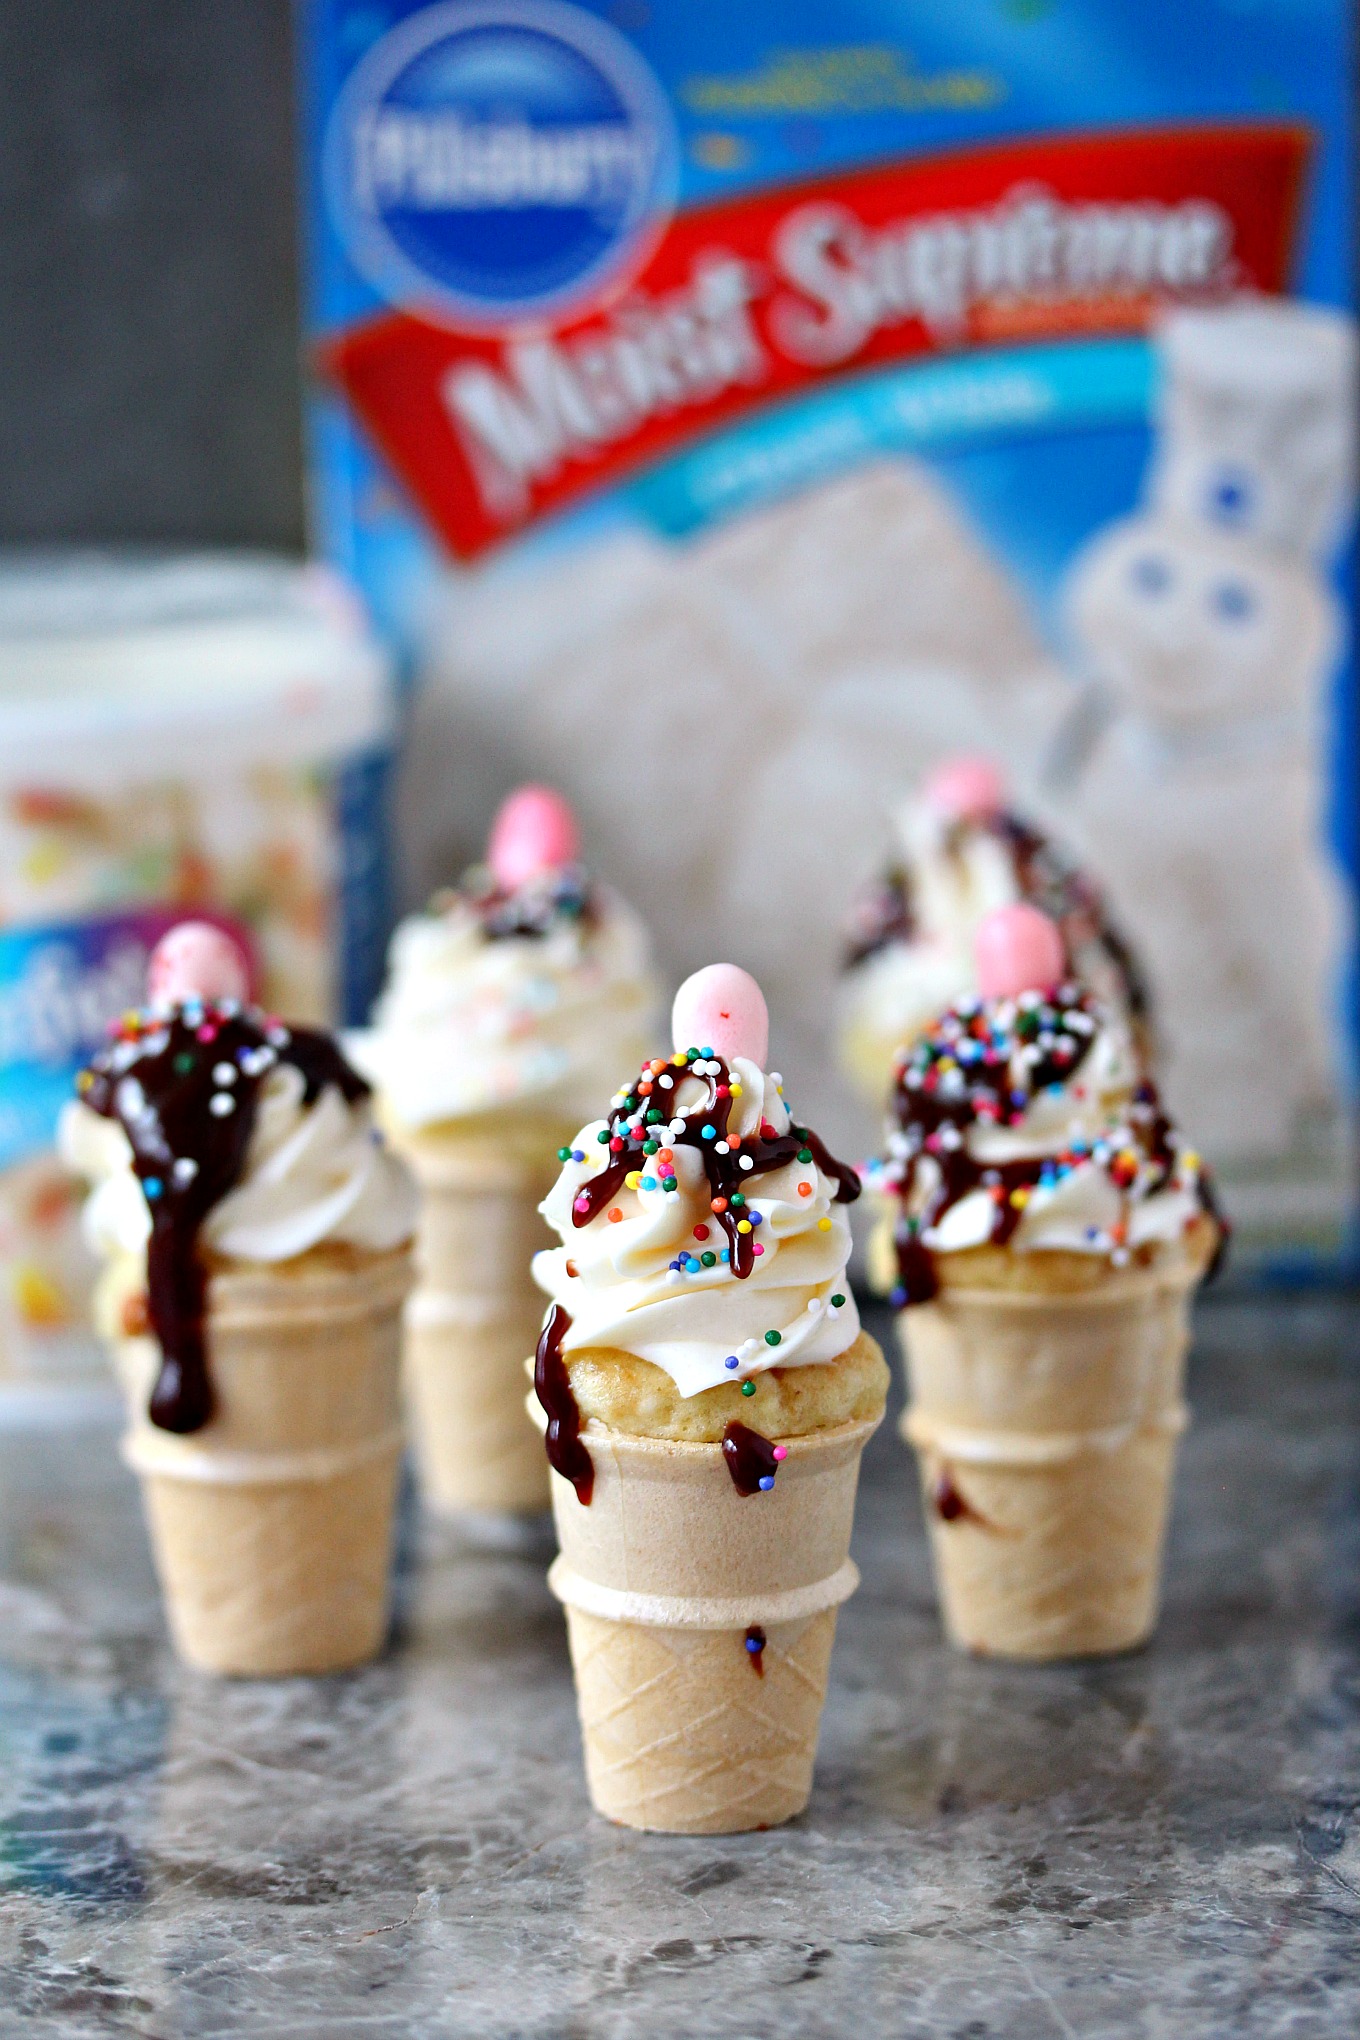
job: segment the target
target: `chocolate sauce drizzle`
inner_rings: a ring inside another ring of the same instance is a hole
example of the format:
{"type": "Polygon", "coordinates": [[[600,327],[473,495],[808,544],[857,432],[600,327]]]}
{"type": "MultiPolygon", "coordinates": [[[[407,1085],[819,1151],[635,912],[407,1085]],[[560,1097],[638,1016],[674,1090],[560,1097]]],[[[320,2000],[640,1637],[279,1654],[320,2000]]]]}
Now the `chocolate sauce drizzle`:
{"type": "Polygon", "coordinates": [[[747,1627],[743,1641],[752,1670],[757,1677],[764,1677],[764,1652],[767,1646],[767,1638],[764,1630],[758,1623],[747,1627]]]}
{"type": "Polygon", "coordinates": [[[558,924],[576,922],[588,928],[597,924],[600,917],[599,901],[580,866],[567,866],[546,872],[511,891],[498,885],[487,868],[479,865],[466,874],[459,889],[435,894],[430,909],[437,914],[460,902],[476,914],[485,938],[495,941],[521,937],[541,940],[558,924]]]}
{"type": "Polygon", "coordinates": [[[740,1137],[728,1132],[733,1106],[730,1069],[723,1059],[692,1048],[682,1057],[646,1065],[606,1124],[609,1159],[601,1172],[581,1186],[573,1200],[573,1224],[577,1229],[589,1224],[611,1201],[630,1172],[652,1166],[658,1153],[684,1145],[700,1153],[710,1191],[710,1207],[728,1241],[730,1270],[737,1279],[747,1279],[755,1265],[755,1230],[739,1231],[749,1182],[794,1160],[814,1164],[836,1183],[835,1203],[852,1203],[861,1193],[858,1172],[831,1156],[817,1135],[806,1128],[791,1126],[788,1134],[778,1135],[766,1120],[757,1134],[740,1137]],[[686,1108],[683,1131],[673,1135],[667,1128],[679,1114],[673,1101],[682,1082],[706,1085],[703,1104],[686,1108]],[[643,1124],[629,1124],[641,1112],[643,1124]],[[706,1065],[702,1072],[692,1067],[697,1061],[706,1065]]]}
{"type": "MultiPolygon", "coordinates": [[[[945,855],[960,856],[969,833],[986,830],[1009,849],[1019,896],[1048,914],[1061,928],[1071,970],[1089,969],[1091,949],[1101,951],[1130,1018],[1141,1027],[1148,1022],[1151,1004],[1146,978],[1121,932],[1112,922],[1102,895],[1090,878],[1054,844],[1017,815],[1007,811],[993,816],[958,821],[945,835],[945,855]]],[[[892,867],[870,887],[855,908],[854,924],[843,965],[849,971],[891,945],[912,941],[918,932],[910,872],[901,865],[892,867]]]]}
{"type": "Polygon", "coordinates": [[[547,1460],[556,1472],[572,1483],[582,1507],[591,1505],[595,1472],[590,1453],[580,1438],[581,1420],[561,1346],[573,1320],[561,1304],[553,1303],[536,1348],[534,1382],[536,1395],[548,1418],[546,1437],[547,1460]]]}
{"type": "MultiPolygon", "coordinates": [[[[993,1197],[990,1243],[1003,1246],[1013,1238],[1031,1193],[1076,1165],[1100,1165],[1121,1192],[1139,1181],[1141,1196],[1152,1196],[1169,1185],[1179,1161],[1173,1129],[1151,1081],[1140,1083],[1118,1139],[1075,1142],[1063,1155],[1027,1156],[1004,1162],[979,1162],[968,1151],[967,1134],[979,1122],[1005,1128],[1019,1124],[1035,1097],[1050,1087],[1064,1087],[1078,1077],[1102,1023],[1100,1010],[1089,995],[1070,983],[1047,997],[1033,994],[1005,1004],[1006,1018],[979,1000],[964,1001],[915,1047],[898,1072],[893,1111],[908,1148],[888,1178],[903,1206],[894,1236],[899,1280],[891,1300],[900,1307],[929,1302],[940,1289],[934,1254],[921,1238],[964,1198],[983,1188],[993,1197]],[[939,1179],[919,1209],[909,1210],[926,1156],[935,1163],[939,1179]]],[[[1227,1231],[1207,1174],[1201,1166],[1196,1185],[1200,1206],[1221,1228],[1210,1276],[1221,1263],[1227,1231]]]]}
{"type": "Polygon", "coordinates": [[[738,1496],[748,1497],[760,1492],[761,1478],[773,1479],[779,1470],[773,1443],[734,1418],[725,1427],[722,1443],[723,1456],[738,1496]]]}
{"type": "Polygon", "coordinates": [[[118,1036],[77,1078],[80,1096],[93,1111],[120,1124],[132,1148],[135,1169],[150,1211],[147,1314],[163,1355],[148,1409],[153,1425],[183,1435],[203,1428],[215,1408],[204,1343],[207,1273],[199,1251],[199,1232],[209,1213],[240,1181],[253,1131],[260,1089],[270,1070],[283,1063],[301,1072],[307,1105],[331,1084],[351,1103],[368,1095],[368,1088],[326,1034],[284,1026],[253,1009],[243,1010],[234,1003],[187,1003],[172,1010],[135,1013],[120,1024],[118,1036]]]}
{"type": "Polygon", "coordinates": [[[970,1521],[983,1528],[991,1529],[996,1527],[969,1503],[956,1486],[951,1471],[946,1467],[941,1472],[931,1490],[931,1505],[938,1518],[947,1523],[970,1521]]]}

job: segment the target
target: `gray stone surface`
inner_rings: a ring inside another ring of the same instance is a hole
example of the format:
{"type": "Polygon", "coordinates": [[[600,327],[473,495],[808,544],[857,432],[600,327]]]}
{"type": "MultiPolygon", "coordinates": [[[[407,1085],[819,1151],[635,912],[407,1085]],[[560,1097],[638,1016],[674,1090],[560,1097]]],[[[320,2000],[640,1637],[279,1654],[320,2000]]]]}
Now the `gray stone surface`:
{"type": "Polygon", "coordinates": [[[1151,1650],[1101,1666],[1022,1669],[958,1659],[938,1639],[918,1508],[903,1450],[886,1428],[871,1449],[856,1540],[865,1586],[842,1617],[815,1793],[807,1816],[782,1832],[712,1841],[638,1836],[592,1818],[583,1791],[562,1623],[543,1586],[541,1551],[488,1551],[408,1518],[399,1638],[382,1663],[359,1676],[313,1683],[217,1685],[177,1669],[165,1648],[134,1494],[103,1431],[6,1437],[0,1457],[0,2034],[20,2036],[305,2036],[305,2040],[423,2040],[423,2036],[903,2035],[972,2040],[1350,2036],[1360,2029],[1360,1477],[1356,1341],[1345,1302],[1236,1299],[1204,1309],[1191,1388],[1198,1418],[1187,1444],[1169,1556],[1165,1621],[1151,1650]]]}

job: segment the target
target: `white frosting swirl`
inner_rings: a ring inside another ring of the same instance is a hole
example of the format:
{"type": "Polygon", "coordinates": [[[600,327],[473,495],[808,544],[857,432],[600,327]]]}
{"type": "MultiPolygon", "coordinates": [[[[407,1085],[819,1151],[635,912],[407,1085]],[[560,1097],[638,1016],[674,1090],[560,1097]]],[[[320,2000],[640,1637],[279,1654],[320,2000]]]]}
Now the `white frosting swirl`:
{"type": "MultiPolygon", "coordinates": [[[[239,1181],[208,1213],[199,1234],[205,1246],[225,1256],[268,1263],[290,1259],[328,1241],[378,1252],[390,1250],[412,1238],[419,1196],[409,1169],[381,1143],[366,1100],[349,1103],[335,1086],[326,1086],[309,1106],[304,1101],[305,1081],[301,1070],[280,1061],[261,1083],[245,1165],[239,1181]]],[[[100,1257],[144,1253],[151,1229],[151,1212],[134,1169],[132,1149],[121,1127],[76,1101],[64,1108],[59,1128],[59,1148],[68,1166],[95,1184],[82,1217],[87,1240],[100,1257]]]]}
{"type": "Polygon", "coordinates": [[[395,1122],[414,1129],[522,1106],[568,1123],[577,1121],[645,1052],[658,997],[647,937],[639,918],[615,895],[597,888],[593,917],[553,919],[543,933],[488,936],[475,906],[457,894],[447,907],[410,916],[396,931],[390,952],[388,981],[369,1028],[346,1038],[346,1053],[376,1087],[395,1122]]]}
{"type": "MultiPolygon", "coordinates": [[[[935,1066],[940,1097],[963,1096],[969,1065],[969,1023],[980,1010],[992,1039],[1010,1044],[1007,1080],[1016,1093],[1029,1092],[1028,1103],[1008,1124],[978,1112],[962,1130],[946,1124],[933,1136],[947,1150],[960,1144],[983,1174],[982,1182],[930,1216],[945,1177],[940,1161],[908,1123],[890,1130],[887,1159],[871,1171],[872,1188],[896,1194],[906,1185],[905,1216],[922,1221],[922,1244],[938,1253],[962,1252],[988,1243],[994,1236],[999,1181],[986,1173],[1016,1163],[1030,1164],[1037,1179],[1017,1186],[1021,1214],[1007,1244],[1015,1251],[1061,1250],[1110,1256],[1120,1264],[1142,1244],[1175,1242],[1206,1209],[1198,1156],[1164,1120],[1155,1139],[1161,1108],[1150,1086],[1140,1084],[1137,1056],[1126,1024],[1089,998],[1059,1007],[1064,1023],[1091,1043],[1066,1079],[1032,1088],[1031,1073],[1038,1046],[1021,1037],[1016,1024],[1026,1013],[1045,1011],[1037,994],[946,1015],[928,1040],[939,1048],[964,1051],[935,1066]]],[[[929,1059],[922,1049],[907,1069],[922,1069],[929,1059]]]]}
{"type": "MultiPolygon", "coordinates": [[[[876,1104],[882,1102],[895,1049],[926,1031],[946,1008],[977,990],[974,938],[981,921],[994,910],[1034,897],[1047,912],[1057,909],[1059,895],[1085,884],[1054,846],[1043,845],[1045,865],[1037,891],[1026,891],[1015,847],[996,822],[958,819],[920,801],[903,807],[895,818],[913,931],[910,937],[893,936],[847,971],[840,988],[839,1004],[842,1044],[847,1071],[876,1104]]],[[[1122,1012],[1128,992],[1122,973],[1101,938],[1096,892],[1089,888],[1090,909],[1079,915],[1055,912],[1074,951],[1073,966],[1107,1004],[1122,1012]]]]}
{"type": "MultiPolygon", "coordinates": [[[[699,1149],[678,1143],[671,1149],[677,1191],[664,1191],[655,1166],[643,1165],[636,1187],[622,1186],[607,1208],[579,1229],[573,1223],[575,1198],[600,1169],[606,1120],[584,1126],[572,1146],[582,1159],[568,1161],[540,1210],[565,1244],[536,1254],[532,1268],[537,1282],[572,1317],[563,1350],[597,1347],[627,1351],[664,1369],[684,1397],[772,1368],[828,1362],[849,1349],[859,1335],[859,1319],[845,1274],[851,1241],[846,1205],[834,1202],[838,1185],[811,1160],[750,1177],[746,1208],[756,1234],[754,1267],[744,1280],[733,1276],[699,1149]],[[716,1256],[711,1266],[701,1264],[705,1251],[716,1256]]],[[[731,1064],[734,1104],[728,1125],[745,1140],[766,1122],[782,1135],[791,1123],[776,1078],[740,1057],[731,1064]]],[[[708,1086],[676,1071],[671,1125],[706,1105],[708,1086]]]]}

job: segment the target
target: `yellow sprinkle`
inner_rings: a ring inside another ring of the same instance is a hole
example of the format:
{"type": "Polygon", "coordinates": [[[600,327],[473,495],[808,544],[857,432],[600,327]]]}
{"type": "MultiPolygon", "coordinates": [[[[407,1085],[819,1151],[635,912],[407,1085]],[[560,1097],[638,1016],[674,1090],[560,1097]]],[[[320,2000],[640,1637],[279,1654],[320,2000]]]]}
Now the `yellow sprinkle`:
{"type": "Polygon", "coordinates": [[[624,1179],[626,1187],[636,1190],[639,1186],[641,1181],[641,1176],[639,1171],[635,1170],[629,1172],[624,1179]]]}
{"type": "Polygon", "coordinates": [[[729,1086],[731,1097],[740,1097],[743,1093],[743,1087],[739,1084],[735,1083],[729,1086]]]}
{"type": "Polygon", "coordinates": [[[82,1070],[77,1076],[76,1081],[77,1090],[82,1093],[91,1088],[94,1080],[91,1072],[82,1070]]]}
{"type": "Polygon", "coordinates": [[[682,1068],[687,1066],[687,1058],[684,1054],[676,1053],[671,1059],[672,1066],[682,1068]]]}
{"type": "Polygon", "coordinates": [[[817,1221],[818,1229],[822,1231],[827,1231],[831,1229],[832,1222],[829,1216],[823,1216],[817,1221]]]}
{"type": "Polygon", "coordinates": [[[1200,1166],[1200,1157],[1197,1151],[1188,1149],[1182,1152],[1181,1160],[1183,1168],[1194,1170],[1200,1166]]]}
{"type": "Polygon", "coordinates": [[[1010,1203],[1017,1208],[1022,1208],[1029,1202],[1031,1193],[1027,1188],[1019,1187],[1012,1191],[1010,1195],[1010,1203]]]}
{"type": "Polygon", "coordinates": [[[739,1234],[749,1234],[752,1229],[750,1221],[744,1220],[738,1221],[737,1230],[739,1234]]]}

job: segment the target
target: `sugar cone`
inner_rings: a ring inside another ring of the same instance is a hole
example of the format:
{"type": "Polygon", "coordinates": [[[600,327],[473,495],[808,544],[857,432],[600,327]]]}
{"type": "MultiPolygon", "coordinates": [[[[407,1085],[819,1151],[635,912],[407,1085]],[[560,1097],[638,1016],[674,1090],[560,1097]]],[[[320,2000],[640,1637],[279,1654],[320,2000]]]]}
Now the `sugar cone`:
{"type": "Polygon", "coordinates": [[[123,1455],[139,1476],[172,1636],[182,1656],[206,1671],[253,1676],[330,1672],[365,1661],[378,1651],[385,1631],[392,1516],[401,1446],[398,1400],[400,1306],[412,1279],[407,1251],[368,1256],[322,1249],[277,1267],[236,1265],[214,1272],[209,1284],[208,1355],[216,1408],[207,1426],[181,1437],[154,1428],[144,1416],[157,1350],[149,1340],[128,1341],[120,1355],[120,1373],[135,1408],[123,1455]]]}
{"type": "Polygon", "coordinates": [[[719,1445],[679,1443],[626,1435],[591,1421],[582,1432],[596,1470],[592,1504],[583,1508],[570,1484],[553,1474],[553,1500],[561,1553],[548,1575],[551,1588],[566,1605],[591,1800],[602,1814],[629,1826],[679,1833],[725,1833],[775,1825],[796,1815],[807,1804],[838,1605],[855,1589],[859,1577],[848,1553],[860,1456],[877,1419],[790,1439],[773,1490],[742,1498],[733,1485],[719,1445]],[[766,1640],[758,1656],[746,1648],[747,1632],[758,1625],[766,1640]]]}
{"type": "Polygon", "coordinates": [[[523,1384],[524,1359],[535,1351],[545,1304],[529,1273],[532,1255],[552,1240],[537,1208],[557,1173],[556,1148],[573,1135],[544,1126],[517,1143],[492,1136],[397,1135],[394,1139],[422,1184],[422,1215],[417,1243],[418,1284],[405,1313],[404,1373],[414,1449],[424,1498],[439,1513],[546,1510],[549,1496],[542,1442],[525,1416],[523,1384]]]}
{"type": "Polygon", "coordinates": [[[1160,1565],[1177,1441],[1187,1419],[1182,1393],[1190,1293],[1199,1269],[1153,1267],[1113,1271],[1096,1286],[1064,1293],[946,1286],[934,1302],[901,1312],[899,1325],[911,1398],[901,1426],[918,1455],[945,1630],[956,1644],[975,1652],[1039,1660],[1117,1652],[1146,1641],[1157,1620],[1160,1565]]]}

